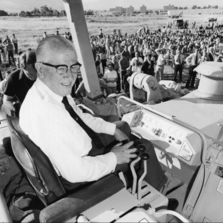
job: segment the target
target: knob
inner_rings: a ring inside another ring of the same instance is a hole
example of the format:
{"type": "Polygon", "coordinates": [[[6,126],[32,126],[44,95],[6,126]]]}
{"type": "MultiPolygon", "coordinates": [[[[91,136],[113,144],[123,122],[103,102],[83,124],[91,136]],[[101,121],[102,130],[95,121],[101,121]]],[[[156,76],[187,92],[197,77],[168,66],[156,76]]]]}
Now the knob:
{"type": "Polygon", "coordinates": [[[142,153],[141,156],[140,156],[143,161],[144,159],[144,161],[149,159],[150,157],[151,156],[147,153],[142,153]]]}
{"type": "Polygon", "coordinates": [[[137,147],[137,150],[141,153],[145,152],[146,148],[145,145],[141,144],[140,143],[137,147]]]}
{"type": "Polygon", "coordinates": [[[161,152],[160,156],[159,157],[160,159],[164,159],[166,155],[164,152],[161,152]]]}

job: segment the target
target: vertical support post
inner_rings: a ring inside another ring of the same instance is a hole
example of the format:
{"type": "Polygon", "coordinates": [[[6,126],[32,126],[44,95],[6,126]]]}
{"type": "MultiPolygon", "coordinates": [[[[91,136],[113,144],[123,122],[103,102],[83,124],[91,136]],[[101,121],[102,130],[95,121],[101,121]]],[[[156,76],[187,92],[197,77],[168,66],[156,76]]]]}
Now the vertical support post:
{"type": "Polygon", "coordinates": [[[75,47],[76,51],[77,51],[78,59],[83,65],[81,68],[81,72],[87,94],[90,99],[96,100],[102,96],[97,73],[89,38],[89,35],[85,18],[83,7],[82,0],[63,0],[68,20],[75,47]]]}

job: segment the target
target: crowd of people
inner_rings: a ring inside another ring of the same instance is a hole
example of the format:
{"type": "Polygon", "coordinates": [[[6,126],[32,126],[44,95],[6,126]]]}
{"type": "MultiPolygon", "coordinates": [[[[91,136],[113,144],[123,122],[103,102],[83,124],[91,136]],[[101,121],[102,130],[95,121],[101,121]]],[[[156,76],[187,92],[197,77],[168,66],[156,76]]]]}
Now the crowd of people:
{"type": "Polygon", "coordinates": [[[101,76],[106,80],[108,86],[112,86],[113,91],[127,91],[128,87],[127,77],[131,75],[134,72],[140,72],[155,76],[158,81],[165,79],[164,69],[166,64],[174,70],[172,80],[179,82],[183,82],[182,75],[184,69],[188,69],[189,73],[186,77],[186,88],[196,88],[199,82],[195,83],[195,78],[199,76],[194,72],[194,68],[204,61],[216,61],[221,62],[223,61],[222,32],[223,30],[221,26],[217,26],[210,29],[202,26],[192,29],[178,30],[174,30],[167,26],[154,31],[152,31],[147,27],[140,29],[134,34],[122,34],[120,30],[114,30],[112,34],[107,35],[103,34],[103,30],[101,29],[98,35],[90,36],[91,45],[98,73],[101,76]],[[109,67],[107,71],[105,71],[105,66],[109,67]]]}
{"type": "MultiPolygon", "coordinates": [[[[197,65],[205,61],[214,61],[223,62],[222,32],[223,26],[211,26],[211,29],[202,26],[195,28],[195,24],[191,27],[194,29],[186,29],[182,30],[174,29],[173,30],[169,24],[156,30],[151,30],[147,27],[140,28],[135,34],[121,33],[121,30],[113,30],[113,34],[105,35],[101,28],[99,34],[90,36],[90,41],[98,75],[105,83],[109,89],[109,93],[122,92],[128,93],[129,84],[127,80],[130,75],[134,72],[140,72],[155,76],[158,81],[166,79],[164,71],[165,66],[170,66],[173,71],[172,80],[180,83],[185,82],[185,88],[197,88],[199,83],[199,76],[194,70],[197,65]],[[183,72],[186,68],[189,72],[185,72],[185,76],[183,79],[183,72]],[[198,81],[195,83],[196,76],[198,81]]],[[[14,33],[10,39],[8,35],[4,39],[0,39],[0,64],[6,62],[10,65],[19,68],[19,56],[22,52],[18,50],[18,40],[14,33]]],[[[72,36],[68,31],[61,35],[57,29],[55,35],[60,35],[67,39],[72,41],[72,36]]],[[[51,36],[44,32],[41,39],[51,36]]],[[[78,80],[75,87],[78,88],[78,80]]],[[[3,79],[1,74],[0,80],[3,79]]]]}
{"type": "Polygon", "coordinates": [[[18,40],[14,33],[11,37],[11,38],[7,35],[4,39],[0,38],[0,64],[3,63],[8,62],[10,66],[11,65],[16,65],[15,60],[15,55],[19,54],[18,53],[18,40]]]}

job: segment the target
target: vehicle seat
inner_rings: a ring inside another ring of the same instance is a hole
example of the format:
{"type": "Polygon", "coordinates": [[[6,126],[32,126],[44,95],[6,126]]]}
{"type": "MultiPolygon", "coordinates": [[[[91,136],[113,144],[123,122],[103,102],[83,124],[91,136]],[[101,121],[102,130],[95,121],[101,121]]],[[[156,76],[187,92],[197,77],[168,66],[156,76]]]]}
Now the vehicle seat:
{"type": "Polygon", "coordinates": [[[111,196],[124,188],[124,184],[118,177],[113,174],[111,174],[95,182],[91,185],[70,195],[67,195],[65,190],[59,179],[57,174],[48,158],[37,145],[34,144],[31,140],[21,129],[19,125],[19,119],[16,117],[11,117],[7,116],[13,151],[16,158],[26,173],[28,179],[39,197],[46,206],[41,212],[39,217],[41,222],[64,222],[74,217],[104,200],[108,199],[111,196]]]}
{"type": "Polygon", "coordinates": [[[17,160],[24,170],[26,174],[29,181],[35,190],[38,196],[44,204],[46,206],[54,202],[65,195],[66,192],[55,171],[54,168],[49,159],[42,151],[38,146],[33,143],[30,139],[22,130],[19,125],[19,118],[15,117],[7,116],[8,124],[10,130],[10,134],[13,152],[17,160]]]}

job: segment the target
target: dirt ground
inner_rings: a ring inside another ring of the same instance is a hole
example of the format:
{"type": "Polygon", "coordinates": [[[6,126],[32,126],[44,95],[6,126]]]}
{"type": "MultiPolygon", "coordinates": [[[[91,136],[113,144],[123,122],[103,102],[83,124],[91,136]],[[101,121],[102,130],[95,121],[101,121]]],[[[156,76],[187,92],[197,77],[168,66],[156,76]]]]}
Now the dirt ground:
{"type": "MultiPolygon", "coordinates": [[[[0,37],[10,36],[15,33],[19,41],[19,48],[24,50],[28,48],[35,49],[37,45],[39,40],[45,30],[49,34],[55,34],[57,29],[62,34],[69,31],[69,25],[66,17],[58,17],[31,18],[11,17],[0,17],[0,37]]],[[[102,27],[104,33],[107,34],[112,33],[113,29],[121,29],[121,32],[130,34],[135,32],[141,27],[147,26],[151,29],[157,29],[158,27],[165,26],[173,20],[165,16],[149,15],[127,16],[112,17],[108,15],[102,16],[94,16],[86,17],[87,24],[90,35],[97,34],[102,27]]],[[[183,16],[183,19],[188,20],[190,25],[192,21],[196,21],[198,26],[199,24],[207,25],[208,18],[213,17],[218,19],[218,24],[223,22],[223,15],[199,15],[195,16],[183,16]]]]}

